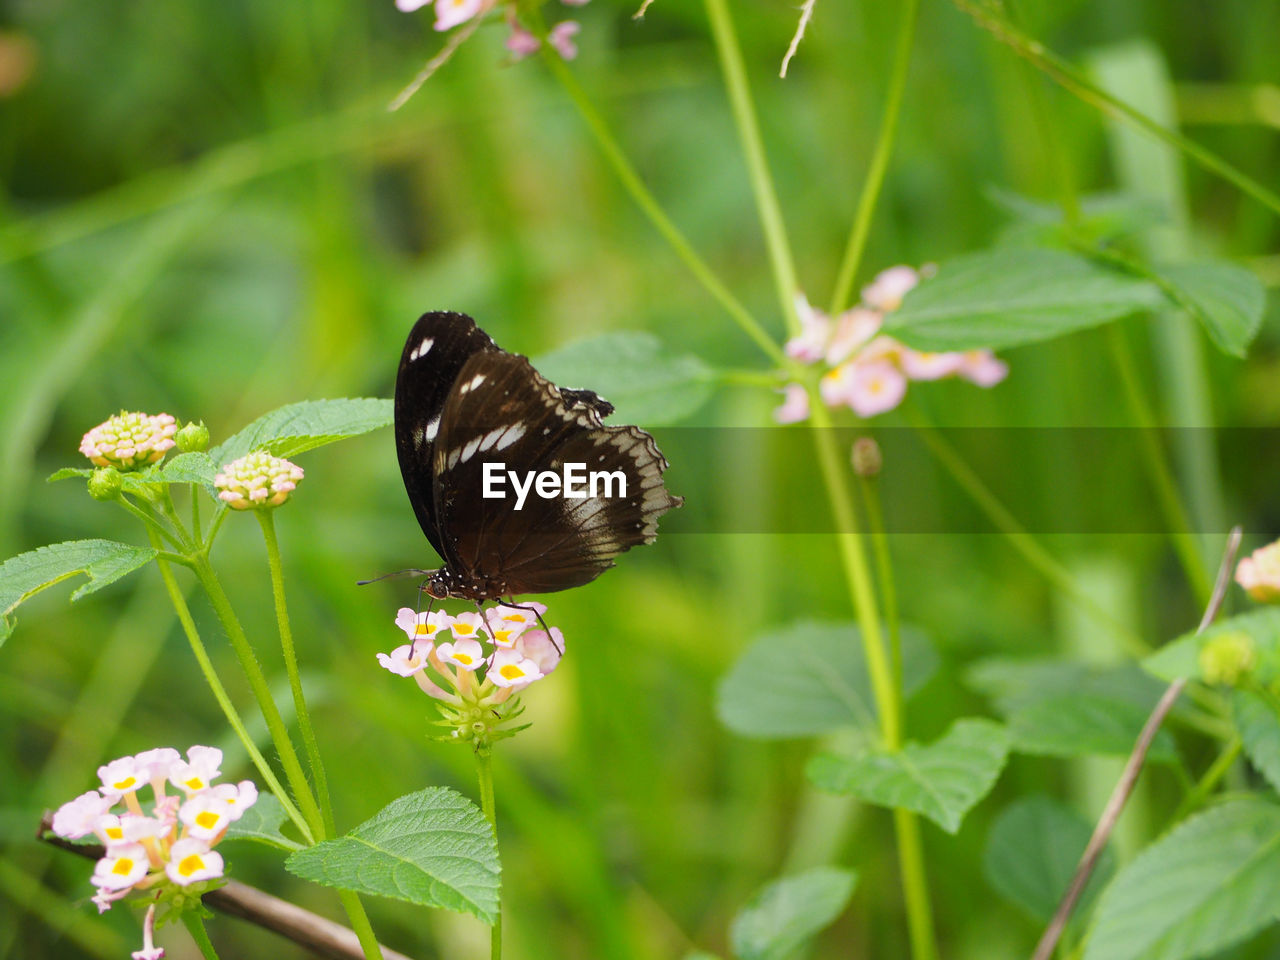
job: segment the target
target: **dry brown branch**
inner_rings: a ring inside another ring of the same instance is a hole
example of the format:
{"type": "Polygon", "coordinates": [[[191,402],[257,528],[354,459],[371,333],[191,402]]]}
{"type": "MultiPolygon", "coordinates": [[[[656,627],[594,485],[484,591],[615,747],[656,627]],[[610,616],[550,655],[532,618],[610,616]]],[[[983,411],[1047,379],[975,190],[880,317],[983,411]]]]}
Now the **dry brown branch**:
{"type": "MultiPolygon", "coordinates": [[[[1140,734],[1083,854],[1067,891],[1033,953],[1032,960],[1050,960],[1069,919],[1136,784],[1152,741],[1186,684],[1186,679],[1177,679],[1170,684],[1149,716],[1140,734]]],[[[1241,537],[1241,527],[1235,527],[1229,536],[1214,588],[1197,630],[1201,634],[1216,618],[1225,599],[1241,537]]]]}

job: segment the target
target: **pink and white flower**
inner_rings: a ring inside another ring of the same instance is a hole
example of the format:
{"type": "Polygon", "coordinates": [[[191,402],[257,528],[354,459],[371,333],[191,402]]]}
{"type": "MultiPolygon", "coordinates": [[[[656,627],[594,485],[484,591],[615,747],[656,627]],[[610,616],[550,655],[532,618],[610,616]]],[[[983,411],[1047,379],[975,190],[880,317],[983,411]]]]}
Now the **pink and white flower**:
{"type": "Polygon", "coordinates": [[[433,28],[438,31],[444,31],[472,19],[485,9],[485,0],[436,0],[436,20],[433,28]]]}
{"type": "Polygon", "coordinates": [[[534,661],[515,649],[500,649],[496,653],[485,677],[499,687],[519,689],[544,676],[534,661]]]}
{"type": "Polygon", "coordinates": [[[396,5],[397,9],[403,12],[413,12],[429,4],[432,0],[396,0],[396,5]]]}
{"type": "Polygon", "coordinates": [[[828,365],[837,366],[868,343],[879,332],[882,322],[881,314],[858,306],[841,314],[834,322],[834,330],[825,352],[825,359],[828,365]]]}
{"type": "Polygon", "coordinates": [[[450,617],[442,610],[415,612],[412,608],[403,607],[398,610],[395,624],[413,641],[423,640],[432,641],[439,630],[449,630],[450,617]]]}
{"type": "Polygon", "coordinates": [[[580,32],[580,26],[576,21],[566,20],[556,24],[550,31],[548,35],[548,42],[560,55],[564,60],[571,60],[577,57],[578,49],[572,38],[580,32]]]}
{"type": "Polygon", "coordinates": [[[486,632],[486,626],[484,620],[478,612],[468,612],[449,618],[449,629],[456,641],[484,636],[486,632]]]}
{"type": "Polygon", "coordinates": [[[455,665],[469,671],[474,671],[485,663],[485,655],[482,646],[477,640],[468,638],[458,640],[452,643],[445,643],[438,646],[436,652],[441,661],[455,665]]]}
{"type": "Polygon", "coordinates": [[[85,434],[80,445],[79,451],[100,467],[114,467],[120,470],[133,470],[158,462],[175,443],[174,437],[178,429],[175,418],[169,414],[149,415],[138,412],[123,412],[92,428],[85,434]]]}
{"type": "Polygon", "coordinates": [[[212,791],[206,791],[193,797],[180,807],[179,818],[186,828],[190,836],[209,842],[215,842],[237,816],[233,816],[231,806],[225,799],[212,795],[212,791]]]}
{"type": "Polygon", "coordinates": [[[559,628],[552,627],[549,634],[544,630],[531,630],[523,634],[516,642],[514,650],[520,656],[533,662],[542,676],[546,676],[556,669],[563,655],[565,649],[563,635],[559,628]]]}
{"type": "Polygon", "coordinates": [[[104,857],[97,861],[92,878],[93,886],[111,891],[119,891],[131,888],[145,877],[151,865],[145,847],[139,843],[117,845],[109,849],[104,857]]]}
{"type": "Polygon", "coordinates": [[[996,357],[990,350],[970,350],[962,354],[962,360],[957,372],[962,377],[980,387],[987,388],[993,387],[1005,379],[1009,372],[1008,364],[996,357]]]}
{"type": "Polygon", "coordinates": [[[882,312],[891,312],[899,308],[905,295],[919,283],[920,274],[911,267],[903,265],[889,268],[879,273],[869,285],[862,290],[861,295],[863,303],[875,310],[882,312]]]}
{"type": "Polygon", "coordinates": [[[534,35],[512,20],[510,24],[511,31],[505,42],[506,49],[511,52],[514,60],[519,60],[538,52],[542,42],[534,35]]]}
{"type": "Polygon", "coordinates": [[[510,648],[523,631],[530,627],[539,615],[545,611],[545,606],[539,604],[540,610],[532,609],[528,610],[513,606],[499,604],[485,610],[488,623],[488,631],[496,646],[510,648]]]}
{"type": "Polygon", "coordinates": [[[812,306],[803,292],[797,292],[795,299],[795,308],[802,329],[798,336],[788,340],[784,348],[787,356],[805,363],[811,363],[823,358],[831,335],[831,323],[826,314],[812,306]]]}
{"type": "Polygon", "coordinates": [[[187,886],[200,881],[222,877],[224,870],[224,863],[220,854],[211,851],[206,843],[193,837],[176,841],[169,850],[170,858],[165,867],[165,872],[172,881],[182,886],[187,886]]]}
{"type": "Polygon", "coordinates": [[[1256,550],[1249,556],[1240,560],[1236,571],[1235,578],[1253,600],[1263,603],[1280,603],[1280,540],[1269,545],[1256,550]]]}
{"type": "Polygon", "coordinates": [[[801,384],[797,383],[790,383],[783,388],[784,402],[773,411],[774,420],[780,424],[789,424],[803,421],[808,418],[810,411],[808,390],[801,384]]]}
{"type": "Polygon", "coordinates": [[[98,774],[102,782],[101,790],[104,795],[114,798],[133,792],[148,784],[150,779],[150,772],[147,764],[139,764],[133,755],[114,760],[98,769],[98,774]]]}
{"type": "Polygon", "coordinates": [[[181,763],[181,756],[176,749],[165,747],[144,751],[136,755],[134,759],[139,769],[144,770],[146,778],[153,786],[158,782],[166,781],[177,764],[181,763]]]}
{"type": "Polygon", "coordinates": [[[223,466],[213,480],[219,499],[237,510],[278,506],[284,503],[304,476],[304,470],[288,460],[275,457],[264,451],[256,451],[223,466]]]}
{"type": "Polygon", "coordinates": [[[430,643],[418,643],[416,644],[406,644],[396,648],[389,654],[380,653],[376,654],[379,664],[394,674],[405,677],[412,676],[426,668],[429,656],[434,646],[430,643]]]}
{"type": "Polygon", "coordinates": [[[116,797],[104,797],[96,790],[90,790],[76,798],[61,805],[52,817],[52,829],[55,834],[66,839],[78,839],[87,835],[93,831],[95,822],[109,810],[116,802],[116,797]]]}
{"type": "Polygon", "coordinates": [[[932,381],[955,375],[961,370],[965,361],[964,355],[952,352],[925,352],[904,348],[900,354],[902,370],[909,379],[920,381],[932,381]]]}
{"type": "Polygon", "coordinates": [[[206,794],[226,802],[231,820],[239,820],[246,810],[255,804],[259,796],[255,782],[248,780],[244,780],[236,784],[223,784],[212,787],[206,794]]]}
{"type": "Polygon", "coordinates": [[[222,753],[220,749],[203,746],[193,746],[187,751],[188,762],[176,764],[170,775],[171,782],[189,795],[207,789],[213,780],[220,776],[220,765],[222,761],[222,753]]]}

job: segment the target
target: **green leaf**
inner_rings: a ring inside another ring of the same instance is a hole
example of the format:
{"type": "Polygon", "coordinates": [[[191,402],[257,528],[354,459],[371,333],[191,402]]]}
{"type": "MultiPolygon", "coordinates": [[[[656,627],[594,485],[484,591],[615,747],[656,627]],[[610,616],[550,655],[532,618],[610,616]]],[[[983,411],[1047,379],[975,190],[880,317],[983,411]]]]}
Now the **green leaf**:
{"type": "Polygon", "coordinates": [[[93,475],[93,469],[81,468],[74,468],[66,467],[56,471],[47,478],[46,482],[51,483],[71,478],[78,477],[87,478],[93,475]]]}
{"type": "Polygon", "coordinates": [[[498,917],[500,871],[497,846],[493,831],[478,807],[457,792],[447,788],[429,788],[399,798],[346,835],[296,852],[286,862],[286,868],[298,876],[331,887],[405,900],[415,904],[473,914],[489,924],[498,917]]]}
{"type": "Polygon", "coordinates": [[[252,840],[290,851],[295,851],[303,849],[302,845],[281,833],[281,826],[287,818],[287,814],[277,798],[272,793],[259,794],[257,801],[236,821],[231,824],[225,835],[224,840],[252,840]]]}
{"type": "Polygon", "coordinates": [[[156,551],[149,547],[140,547],[108,540],[90,539],[49,545],[11,558],[0,566],[0,643],[7,639],[15,624],[13,612],[21,603],[45,588],[80,573],[86,574],[90,579],[71,595],[72,602],[96,591],[144,565],[155,557],[156,551]]]}
{"type": "Polygon", "coordinates": [[[1190,960],[1209,956],[1271,924],[1280,914],[1280,806],[1253,797],[1225,803],[1187,820],[1145,850],[1120,871],[1101,896],[1092,932],[1087,943],[1083,960],[1190,960]]]}
{"type": "Polygon", "coordinates": [[[1280,678],[1280,608],[1264,607],[1214,623],[1200,635],[1190,632],[1170,642],[1143,661],[1143,667],[1152,674],[1168,682],[1181,678],[1203,680],[1200,662],[1200,650],[1221,634],[1245,633],[1252,641],[1258,658],[1251,675],[1259,684],[1266,685],[1280,678]]]}
{"type": "Polygon", "coordinates": [[[1114,320],[1161,303],[1161,298],[1153,285],[1065,251],[1033,248],[1004,248],[965,256],[941,265],[935,277],[922,282],[906,296],[900,309],[885,317],[885,330],[915,349],[940,351],[1007,347],[1044,340],[1114,320]]]}
{"type": "Polygon", "coordinates": [[[1100,193],[1079,197],[1079,222],[1068,224],[1061,204],[1041,202],[1005,189],[993,187],[986,191],[988,198],[1014,220],[1001,231],[1000,243],[1065,244],[1078,240],[1083,235],[1095,240],[1112,239],[1137,233],[1164,220],[1161,208],[1150,198],[1127,192],[1100,193]]]}
{"type": "MultiPolygon", "coordinates": [[[[876,712],[858,627],[853,624],[799,622],[762,636],[751,644],[723,679],[718,689],[717,708],[720,721],[740,735],[769,739],[795,738],[818,735],[849,727],[875,732],[877,727],[876,712]]],[[[937,668],[937,656],[927,638],[918,630],[905,626],[902,634],[904,695],[908,697],[922,686],[937,668]]]]}
{"type": "Polygon", "coordinates": [[[1274,700],[1257,692],[1241,689],[1233,692],[1232,703],[1234,722],[1243,744],[1244,750],[1253,766],[1261,773],[1275,790],[1280,791],[1280,714],[1274,700]]]}
{"type": "Polygon", "coordinates": [[[1004,727],[986,719],[963,719],[956,721],[944,737],[928,746],[910,742],[897,752],[871,751],[850,758],[826,754],[813,758],[806,773],[822,789],[853,795],[864,801],[891,808],[904,808],[928,817],[949,833],[956,833],[966,813],[990,791],[1003,768],[1009,749],[1009,736],[1004,727]]]}
{"type": "MultiPolygon", "coordinates": [[[[1092,832],[1092,825],[1077,813],[1048,797],[1037,795],[1019,799],[1004,809],[991,827],[983,859],[984,874],[991,886],[1005,899],[1024,910],[1033,920],[1045,922],[1051,918],[1068,887],[1092,832]]],[[[1114,857],[1109,847],[1104,849],[1074,914],[1078,918],[1087,914],[1092,901],[1114,870],[1114,857]]]]}
{"type": "Polygon", "coordinates": [[[327,444],[363,434],[390,425],[393,421],[393,402],[386,399],[361,398],[306,401],[284,406],[262,416],[209,452],[212,462],[218,467],[258,449],[265,449],[275,456],[288,458],[327,444]]]}
{"type": "Polygon", "coordinates": [[[853,892],[857,878],[855,872],[829,867],[820,867],[772,882],[757,893],[733,920],[730,930],[731,945],[738,960],[785,960],[817,933],[832,923],[844,910],[853,892]]]}
{"type": "Polygon", "coordinates": [[[191,452],[180,454],[164,463],[153,481],[157,480],[169,483],[195,483],[211,487],[218,467],[207,452],[191,452]]]}
{"type": "Polygon", "coordinates": [[[1189,310],[1221,351],[1242,358],[1262,325],[1266,302],[1265,288],[1253,271],[1221,260],[1161,265],[1152,271],[1177,292],[1173,300],[1178,306],[1189,310]]]}
{"type": "MultiPolygon", "coordinates": [[[[1077,692],[1039,700],[1024,705],[1009,717],[1008,726],[1014,750],[1021,753],[1064,757],[1093,754],[1128,756],[1149,715],[1151,708],[1124,698],[1077,692]]],[[[1148,756],[1153,762],[1177,762],[1176,744],[1168,731],[1160,730],[1153,741],[1148,756]]]]}
{"type": "Polygon", "coordinates": [[[646,426],[659,426],[674,423],[690,416],[707,400],[712,391],[714,376],[710,369],[694,354],[665,354],[661,341],[650,333],[631,331],[610,333],[571,344],[537,359],[533,364],[544,376],[563,387],[594,390],[616,406],[616,412],[611,419],[619,423],[634,423],[646,426]]]}

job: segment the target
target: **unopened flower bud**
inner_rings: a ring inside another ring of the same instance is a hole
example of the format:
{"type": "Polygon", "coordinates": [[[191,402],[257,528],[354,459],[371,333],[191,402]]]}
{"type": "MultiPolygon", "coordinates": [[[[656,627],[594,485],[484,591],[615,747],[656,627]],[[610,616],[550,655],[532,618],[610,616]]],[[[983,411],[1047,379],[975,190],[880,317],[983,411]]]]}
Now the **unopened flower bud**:
{"type": "Polygon", "coordinates": [[[79,450],[96,465],[102,467],[115,467],[121,470],[139,469],[162,459],[166,451],[176,445],[173,438],[177,430],[175,418],[169,414],[149,415],[138,412],[122,412],[87,432],[82,440],[79,450]]]}
{"type": "Polygon", "coordinates": [[[175,438],[177,449],[181,452],[202,452],[208,448],[210,437],[209,430],[202,421],[198,422],[189,422],[176,432],[175,438]]]}
{"type": "Polygon", "coordinates": [[[224,466],[214,479],[215,486],[219,492],[217,496],[235,510],[278,506],[286,500],[304,475],[303,470],[288,460],[274,457],[264,451],[257,451],[224,466]]]}
{"type": "Polygon", "coordinates": [[[864,436],[858,438],[853,445],[851,453],[851,458],[853,469],[858,476],[869,479],[877,477],[881,471],[883,464],[883,457],[879,445],[872,437],[864,436]]]}
{"type": "Polygon", "coordinates": [[[1217,685],[1236,686],[1241,679],[1252,671],[1257,661],[1257,651],[1252,637],[1247,633],[1237,631],[1220,634],[1212,638],[1200,649],[1198,661],[1202,677],[1206,683],[1217,685]]]}
{"type": "Polygon", "coordinates": [[[88,481],[88,492],[95,500],[104,501],[110,501],[118,497],[121,491],[123,481],[120,472],[113,467],[103,467],[94,471],[88,481]]]}

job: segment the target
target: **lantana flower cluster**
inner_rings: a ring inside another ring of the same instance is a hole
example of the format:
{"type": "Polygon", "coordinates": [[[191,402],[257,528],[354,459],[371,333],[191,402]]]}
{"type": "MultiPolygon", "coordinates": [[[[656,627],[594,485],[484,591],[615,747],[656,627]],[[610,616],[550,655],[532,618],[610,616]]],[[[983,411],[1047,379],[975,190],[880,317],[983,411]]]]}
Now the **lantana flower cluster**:
{"type": "MultiPolygon", "coordinates": [[[[91,880],[97,891],[93,900],[101,913],[133,891],[154,891],[158,896],[168,884],[174,890],[223,877],[224,860],[213,848],[223,839],[229,826],[257,801],[258,792],[252,780],[214,785],[221,772],[222,750],[198,745],[188,749],[185,761],[175,748],[158,748],[115,760],[97,769],[101,785],[62,805],[52,817],[52,831],[60,837],[73,840],[95,835],[105,848],[103,857],[97,861],[91,880]],[[144,806],[141,794],[149,788],[152,795],[148,810],[144,806]]],[[[155,960],[164,954],[150,944],[153,913],[148,914],[145,949],[131,955],[137,960],[155,960]]]]}
{"type": "Polygon", "coordinates": [[[541,603],[515,605],[497,604],[483,610],[451,616],[440,609],[421,613],[407,607],[399,609],[394,622],[406,635],[410,642],[376,656],[380,665],[399,676],[413,677],[422,690],[445,705],[443,712],[454,732],[451,736],[470,739],[494,734],[494,722],[512,718],[514,712],[496,712],[492,709],[508,702],[514,695],[556,669],[564,651],[564,638],[559,628],[542,629],[538,621],[547,608],[541,603]]]}
{"type": "Polygon", "coordinates": [[[290,460],[275,457],[264,451],[256,451],[223,466],[215,477],[214,484],[218,492],[218,498],[236,510],[277,506],[283,503],[304,477],[304,471],[290,460]]]}
{"type": "MultiPolygon", "coordinates": [[[[481,17],[502,6],[510,31],[505,45],[516,61],[539,51],[541,44],[539,38],[524,28],[517,19],[515,3],[498,0],[434,0],[436,19],[433,28],[438,31],[446,31],[481,17]]],[[[566,60],[575,58],[578,51],[573,38],[580,32],[580,25],[574,20],[565,20],[554,25],[548,33],[547,42],[566,60]]],[[[396,7],[403,12],[413,12],[430,5],[433,0],[396,0],[396,7]]],[[[566,6],[583,6],[590,0],[561,0],[566,6]]]]}
{"type": "Polygon", "coordinates": [[[1236,570],[1235,579],[1255,601],[1263,603],[1280,603],[1280,540],[1269,545],[1254,551],[1251,555],[1240,560],[1236,570]]]}
{"type": "MultiPolygon", "coordinates": [[[[1008,366],[987,349],[958,352],[921,352],[908,347],[881,331],[885,315],[899,308],[905,295],[920,282],[922,274],[909,266],[896,266],[880,273],[862,292],[862,302],[834,318],[811,306],[802,293],[796,299],[802,328],[800,334],[786,343],[786,354],[805,363],[823,363],[829,368],[820,379],[820,391],[823,401],[830,407],[846,406],[865,419],[891,410],[904,400],[910,380],[926,381],[958,376],[982,387],[992,387],[1007,377],[1008,366]]],[[[808,392],[798,383],[784,387],[785,401],[774,413],[779,423],[794,423],[809,417],[808,392]]]]}
{"type": "Polygon", "coordinates": [[[152,415],[139,412],[123,412],[94,427],[83,436],[79,450],[97,466],[114,468],[123,471],[138,469],[160,461],[176,442],[174,438],[178,428],[175,418],[167,413],[152,415]]]}

